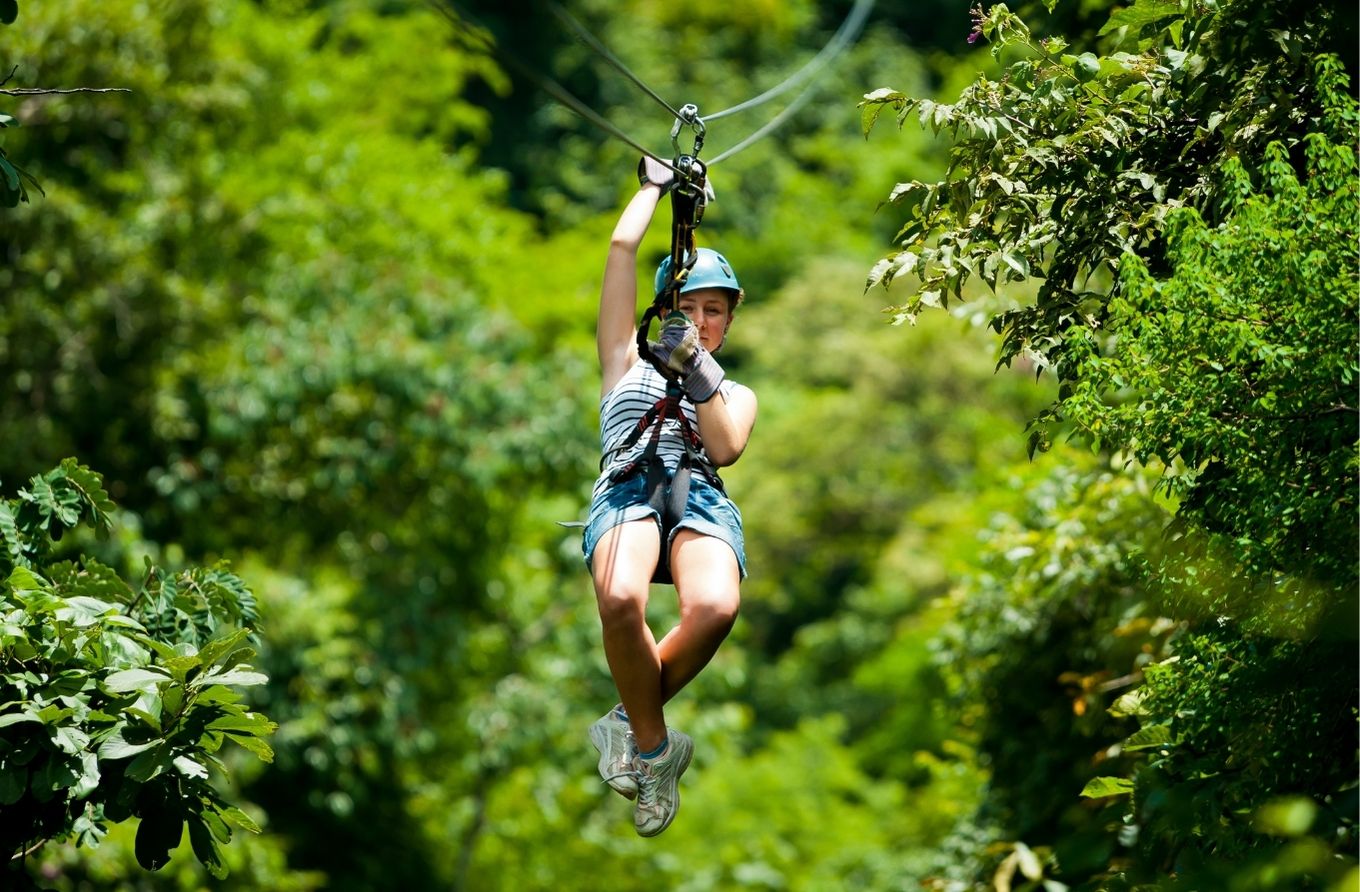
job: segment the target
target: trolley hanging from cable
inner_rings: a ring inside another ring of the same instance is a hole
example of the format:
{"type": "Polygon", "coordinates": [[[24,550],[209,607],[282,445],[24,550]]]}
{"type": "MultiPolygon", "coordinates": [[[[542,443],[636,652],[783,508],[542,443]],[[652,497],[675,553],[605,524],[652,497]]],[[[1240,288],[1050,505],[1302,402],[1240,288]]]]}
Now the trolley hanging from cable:
{"type": "Polygon", "coordinates": [[[670,133],[674,157],[675,178],[671,189],[672,225],[671,246],[664,284],[657,292],[654,301],[644,312],[638,325],[637,342],[639,355],[647,358],[668,381],[674,382],[676,374],[657,359],[646,344],[653,319],[664,319],[663,313],[679,313],[679,295],[698,256],[694,235],[711,195],[706,176],[706,166],[697,158],[704,142],[706,128],[696,105],[690,103],[680,108],[670,133]],[[687,127],[693,131],[692,147],[688,153],[682,152],[680,142],[681,132],[687,127]]]}

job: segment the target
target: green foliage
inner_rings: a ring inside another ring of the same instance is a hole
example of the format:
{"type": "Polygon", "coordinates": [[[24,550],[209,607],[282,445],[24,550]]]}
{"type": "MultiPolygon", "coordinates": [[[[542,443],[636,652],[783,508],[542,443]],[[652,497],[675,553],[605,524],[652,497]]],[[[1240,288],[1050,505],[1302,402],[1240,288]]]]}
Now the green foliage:
{"type": "MultiPolygon", "coordinates": [[[[921,287],[892,313],[912,321],[923,307],[947,305],[973,277],[1008,295],[1006,284],[1040,279],[1033,302],[994,314],[1002,363],[1024,360],[1056,374],[1059,395],[1032,424],[1031,451],[1064,433],[1090,446],[1112,470],[1076,478],[1062,468],[1027,496],[1030,510],[994,529],[982,567],[959,591],[958,621],[945,635],[942,655],[991,778],[976,822],[990,848],[972,845],[971,867],[944,871],[961,883],[1059,882],[1082,889],[1339,888],[1355,875],[1356,446],[1356,103],[1339,60],[1322,52],[1345,31],[1324,9],[1287,3],[1168,4],[1142,0],[1112,14],[1101,53],[1079,51],[1057,36],[1040,41],[1003,5],[979,14],[977,27],[1006,66],[1000,79],[981,75],[950,105],[880,89],[861,106],[866,130],[888,107],[956,139],[944,180],[902,182],[889,200],[911,206],[898,252],[875,265],[868,286],[914,273],[921,287]]],[[[977,830],[960,827],[964,849],[977,830]]]]}
{"type": "Polygon", "coordinates": [[[1170,873],[1178,878],[1169,888],[1201,888],[1233,882],[1255,888],[1319,888],[1342,879],[1354,863],[1357,797],[1354,769],[1356,708],[1352,645],[1259,638],[1225,626],[1178,637],[1174,659],[1149,667],[1138,710],[1141,729],[1124,742],[1124,750],[1138,750],[1129,811],[1122,822],[1137,858],[1132,866],[1118,875],[1119,882],[1135,885],[1170,873]]]}
{"type": "Polygon", "coordinates": [[[1276,139],[1293,148],[1321,114],[1327,88],[1310,75],[1319,56],[1309,55],[1315,32],[1328,32],[1328,10],[1309,3],[1170,4],[1141,0],[1112,18],[1106,30],[1116,49],[1108,54],[1072,53],[1062,38],[1035,39],[1022,21],[1001,4],[981,16],[979,27],[998,57],[1011,59],[999,80],[981,76],[950,105],[884,88],[866,95],[862,108],[866,132],[886,107],[954,137],[947,177],[937,182],[914,180],[897,184],[888,201],[910,207],[911,218],[895,238],[901,249],[874,266],[868,287],[915,274],[920,287],[892,312],[911,320],[925,307],[944,307],[975,276],[994,289],[1004,283],[1039,279],[1035,303],[1006,310],[991,321],[1002,338],[1001,362],[1025,355],[1047,368],[1063,359],[1071,335],[1100,327],[1117,284],[1107,278],[1127,253],[1147,253],[1156,271],[1161,269],[1161,231],[1173,207],[1193,207],[1214,224],[1231,204],[1231,184],[1214,175],[1220,157],[1260,157],[1266,144],[1276,139]]]}
{"type": "Polygon", "coordinates": [[[1164,485],[1181,503],[1180,541],[1167,545],[1175,561],[1164,578],[1184,613],[1227,615],[1276,634],[1329,636],[1355,626],[1354,599],[1356,573],[1355,356],[1357,269],[1357,169],[1351,145],[1335,145],[1319,132],[1305,140],[1306,178],[1301,184],[1279,143],[1269,146],[1263,167],[1251,177],[1268,185],[1255,194],[1239,162],[1225,164],[1225,178],[1241,182],[1239,204],[1226,222],[1210,230],[1194,210],[1178,210],[1169,220],[1167,253],[1173,274],[1158,282],[1138,258],[1127,258],[1121,272],[1122,296],[1113,301],[1102,333],[1072,335],[1067,387],[1057,410],[1094,443],[1109,442],[1143,463],[1160,462],[1167,468],[1164,485]]]}
{"type": "MultiPolygon", "coordinates": [[[[13,162],[2,147],[0,147],[0,206],[11,208],[16,207],[20,201],[27,202],[29,198],[27,188],[28,184],[42,192],[42,187],[28,172],[13,162]]],[[[0,24],[9,25],[14,23],[18,14],[17,0],[0,0],[0,24]]],[[[12,115],[0,114],[0,130],[19,126],[19,123],[12,115]]],[[[0,79],[0,86],[9,80],[8,74],[4,79],[0,79]]]]}
{"type": "Polygon", "coordinates": [[[245,706],[235,688],[262,684],[268,679],[246,663],[255,653],[246,643],[251,631],[241,624],[256,619],[251,592],[223,565],[173,574],[148,566],[148,578],[138,591],[90,556],[60,561],[53,542],[82,522],[107,532],[113,507],[99,475],[70,458],[46,475],[35,476],[16,498],[0,500],[0,524],[7,551],[0,555],[0,571],[6,578],[0,597],[0,802],[5,811],[0,851],[18,856],[36,843],[73,836],[82,845],[97,846],[110,825],[139,817],[136,845],[137,862],[151,870],[162,868],[187,827],[194,854],[217,876],[226,875],[220,848],[238,828],[258,832],[257,824],[209,783],[210,769],[226,770],[219,751],[229,740],[267,762],[273,754],[265,739],[276,725],[245,706]]]}
{"type": "Polygon", "coordinates": [[[968,730],[991,774],[980,819],[1003,839],[1018,839],[1054,852],[1067,877],[1078,876],[1109,858],[1112,842],[1079,795],[1109,796],[1128,787],[1123,778],[1106,778],[1098,753],[1128,735],[1127,722],[1106,711],[1140,681],[1145,667],[1159,656],[1175,623],[1159,620],[1146,603],[1142,588],[1143,552],[1165,521],[1165,511],[1153,501],[1151,480],[1108,470],[1078,454],[1064,453],[1071,465],[1030,481],[1019,509],[996,514],[985,534],[979,571],[953,592],[957,615],[940,637],[939,659],[968,730]]]}

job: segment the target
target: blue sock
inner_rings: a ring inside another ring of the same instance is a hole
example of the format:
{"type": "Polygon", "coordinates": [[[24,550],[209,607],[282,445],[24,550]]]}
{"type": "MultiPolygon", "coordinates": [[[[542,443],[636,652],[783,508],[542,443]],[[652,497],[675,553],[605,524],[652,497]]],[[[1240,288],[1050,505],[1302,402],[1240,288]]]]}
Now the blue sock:
{"type": "Polygon", "coordinates": [[[638,754],[644,759],[651,760],[656,759],[663,755],[668,747],[668,737],[662,741],[660,745],[650,752],[638,754]]]}
{"type": "Polygon", "coordinates": [[[613,708],[612,713],[616,719],[625,722],[629,721],[627,713],[622,704],[618,704],[613,708]]]}

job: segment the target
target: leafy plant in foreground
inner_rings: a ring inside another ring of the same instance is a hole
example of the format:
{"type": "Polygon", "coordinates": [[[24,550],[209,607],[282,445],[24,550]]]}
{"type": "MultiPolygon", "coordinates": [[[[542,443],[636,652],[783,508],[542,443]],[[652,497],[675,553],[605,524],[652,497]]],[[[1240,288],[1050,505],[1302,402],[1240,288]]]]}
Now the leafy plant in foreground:
{"type": "Polygon", "coordinates": [[[236,688],[265,683],[267,677],[251,668],[250,625],[258,620],[252,594],[225,564],[172,574],[148,565],[146,579],[136,590],[108,567],[87,556],[61,560],[54,542],[82,521],[106,532],[114,509],[99,475],[70,458],[57,468],[34,479],[12,499],[0,499],[0,725],[0,849],[17,861],[46,841],[76,836],[78,844],[97,846],[110,824],[140,817],[136,841],[137,861],[148,870],[163,867],[187,826],[194,853],[216,877],[226,875],[219,849],[237,828],[259,832],[253,820],[222,797],[210,782],[210,769],[226,770],[218,752],[229,739],[267,762],[273,755],[265,739],[276,725],[243,704],[236,688]]]}

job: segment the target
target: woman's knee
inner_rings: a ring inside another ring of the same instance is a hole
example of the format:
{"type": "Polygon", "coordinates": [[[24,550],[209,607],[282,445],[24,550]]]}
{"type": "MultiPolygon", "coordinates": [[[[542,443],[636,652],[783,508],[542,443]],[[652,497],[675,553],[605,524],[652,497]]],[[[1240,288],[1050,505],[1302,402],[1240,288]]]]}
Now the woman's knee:
{"type": "Polygon", "coordinates": [[[734,625],[738,615],[740,603],[739,592],[735,590],[716,589],[690,596],[684,599],[681,610],[681,622],[690,624],[707,632],[720,632],[725,635],[734,625]]]}
{"type": "Polygon", "coordinates": [[[648,594],[646,585],[634,585],[615,580],[608,586],[597,586],[597,604],[602,623],[607,627],[623,624],[630,624],[644,621],[648,594]]]}

